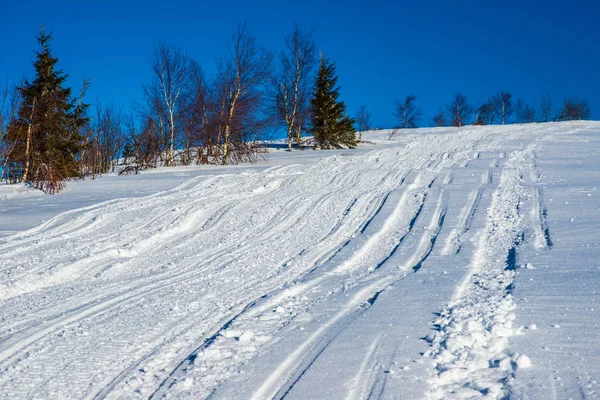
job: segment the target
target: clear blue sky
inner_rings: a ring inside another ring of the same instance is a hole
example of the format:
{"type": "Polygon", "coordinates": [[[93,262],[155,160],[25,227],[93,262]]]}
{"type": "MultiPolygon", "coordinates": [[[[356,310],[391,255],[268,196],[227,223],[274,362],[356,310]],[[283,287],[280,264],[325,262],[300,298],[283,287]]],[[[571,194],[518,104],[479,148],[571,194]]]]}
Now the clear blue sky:
{"type": "Polygon", "coordinates": [[[600,119],[600,6],[597,0],[546,1],[530,0],[479,1],[475,0],[397,1],[364,0],[360,1],[215,1],[70,1],[7,1],[1,6],[0,41],[0,80],[14,82],[32,75],[33,50],[37,48],[35,38],[41,23],[54,34],[53,50],[61,68],[70,75],[70,84],[77,90],[81,77],[92,77],[94,82],[86,100],[93,103],[97,98],[127,107],[141,96],[140,85],[150,79],[150,57],[158,41],[183,48],[200,63],[209,77],[214,71],[215,60],[227,53],[227,40],[238,23],[246,21],[264,47],[277,51],[282,48],[284,35],[297,23],[304,29],[315,29],[315,39],[319,48],[337,64],[342,97],[352,115],[364,102],[370,111],[374,125],[388,128],[397,123],[392,115],[394,101],[410,94],[418,95],[418,104],[425,112],[420,125],[429,125],[434,113],[460,90],[473,103],[499,90],[506,90],[529,103],[538,101],[544,93],[550,93],[557,104],[570,95],[588,99],[594,119],[600,119]]]}

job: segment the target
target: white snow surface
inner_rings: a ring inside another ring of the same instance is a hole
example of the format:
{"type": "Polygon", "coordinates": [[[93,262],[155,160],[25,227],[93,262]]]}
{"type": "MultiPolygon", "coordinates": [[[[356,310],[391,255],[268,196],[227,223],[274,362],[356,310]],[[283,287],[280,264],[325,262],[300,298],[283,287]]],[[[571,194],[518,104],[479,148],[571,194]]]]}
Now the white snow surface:
{"type": "Polygon", "coordinates": [[[0,185],[0,398],[103,399],[158,398],[265,399],[493,399],[600,398],[600,191],[600,122],[573,122],[484,127],[440,128],[401,131],[388,140],[388,131],[366,132],[362,137],[370,142],[354,150],[272,152],[263,163],[230,167],[191,167],[144,171],[138,176],[108,176],[69,184],[67,191],[50,197],[17,185],[0,185]]]}

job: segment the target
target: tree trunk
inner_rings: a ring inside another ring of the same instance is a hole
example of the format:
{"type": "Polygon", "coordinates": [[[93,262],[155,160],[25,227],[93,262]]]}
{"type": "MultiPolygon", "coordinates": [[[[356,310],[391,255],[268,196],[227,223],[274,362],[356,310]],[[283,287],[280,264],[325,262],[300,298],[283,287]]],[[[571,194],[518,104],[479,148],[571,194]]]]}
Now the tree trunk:
{"type": "Polygon", "coordinates": [[[32,134],[33,116],[35,109],[36,104],[36,100],[34,97],[30,119],[27,130],[26,144],[25,155],[25,163],[24,172],[22,177],[21,182],[26,182],[27,180],[31,163],[31,148],[32,134]]]}
{"type": "Polygon", "coordinates": [[[225,136],[224,140],[223,153],[222,164],[225,165],[227,164],[227,158],[229,154],[229,150],[232,132],[233,118],[236,106],[237,100],[240,94],[240,90],[239,85],[235,93],[232,97],[230,106],[228,114],[227,122],[225,128],[225,136]]]}
{"type": "Polygon", "coordinates": [[[170,144],[168,158],[167,166],[174,166],[174,138],[175,134],[174,115],[173,109],[171,108],[169,112],[170,121],[170,144]]]}

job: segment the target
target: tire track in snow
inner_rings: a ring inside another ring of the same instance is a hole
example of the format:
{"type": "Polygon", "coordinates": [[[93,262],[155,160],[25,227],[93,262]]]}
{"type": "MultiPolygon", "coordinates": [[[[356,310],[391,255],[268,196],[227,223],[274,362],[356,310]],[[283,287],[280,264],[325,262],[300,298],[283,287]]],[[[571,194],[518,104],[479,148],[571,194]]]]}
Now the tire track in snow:
{"type": "MultiPolygon", "coordinates": [[[[386,204],[390,196],[395,191],[391,191],[380,195],[381,199],[373,198],[371,202],[378,202],[378,204],[362,224],[357,233],[346,239],[342,242],[339,241],[337,233],[342,224],[343,219],[338,222],[332,229],[320,242],[320,247],[323,247],[327,250],[314,257],[307,263],[313,266],[298,277],[297,281],[302,281],[304,277],[314,273],[316,269],[330,261],[352,242],[356,242],[355,237],[364,234],[374,219],[378,217],[382,209],[386,204]],[[322,244],[334,240],[336,243],[330,245],[322,246],[322,244]]],[[[394,180],[399,179],[398,187],[402,186],[411,171],[410,170],[400,172],[395,175],[394,180]]],[[[350,210],[356,205],[359,199],[354,199],[351,205],[349,205],[343,215],[345,217],[350,210]]],[[[305,249],[296,256],[306,258],[305,249]]],[[[294,257],[291,262],[298,261],[294,257]]],[[[367,211],[364,205],[361,209],[367,211]]]]}
{"type": "MultiPolygon", "coordinates": [[[[131,299],[126,299],[129,300],[131,299]]],[[[63,322],[65,321],[60,321],[63,322]]],[[[189,278],[189,277],[188,276],[188,278],[189,278]]],[[[59,322],[59,324],[60,324],[60,323],[59,322]]]]}
{"type": "MultiPolygon", "coordinates": [[[[93,237],[93,246],[96,252],[79,258],[74,262],[67,260],[62,265],[57,263],[37,265],[35,269],[23,270],[24,275],[18,276],[10,275],[10,286],[0,287],[0,299],[4,296],[12,296],[58,284],[84,275],[98,276],[97,270],[104,272],[111,263],[123,261],[134,258],[141,254],[149,255],[160,251],[175,241],[180,241],[200,231],[204,234],[208,233],[211,227],[203,225],[203,217],[205,213],[204,200],[197,200],[184,207],[175,207],[160,215],[167,216],[160,229],[153,231],[145,237],[140,237],[141,230],[136,226],[132,226],[134,241],[129,236],[125,243],[112,244],[116,240],[112,234],[102,238],[93,237]],[[58,271],[41,280],[39,275],[47,275],[38,271],[44,271],[50,266],[58,271]],[[89,271],[87,267],[96,264],[100,264],[100,268],[89,271]]],[[[280,211],[279,215],[284,215],[283,220],[295,217],[299,219],[307,208],[325,200],[325,196],[310,203],[300,204],[299,210],[289,210],[298,203],[289,203],[280,211]]],[[[234,207],[245,201],[250,200],[257,195],[246,194],[242,197],[228,203],[226,199],[221,199],[222,196],[211,196],[208,198],[219,200],[219,206],[226,208],[229,206],[234,207]]],[[[275,236],[277,227],[271,224],[263,224],[262,233],[273,232],[271,236],[267,236],[263,241],[258,241],[254,244],[261,244],[275,236]]],[[[254,235],[252,231],[245,236],[238,239],[244,241],[254,235]]],[[[69,242],[73,235],[62,238],[62,242],[69,242]]],[[[84,236],[86,232],[77,231],[77,236],[84,236]]],[[[155,221],[161,216],[149,219],[155,221]]],[[[43,245],[47,246],[49,242],[45,241],[43,245]]],[[[109,221],[104,224],[115,223],[109,221]]]]}
{"type": "MultiPolygon", "coordinates": [[[[211,336],[211,340],[205,340],[202,345],[194,349],[168,376],[160,385],[156,392],[151,395],[151,398],[157,398],[163,396],[167,390],[177,382],[193,362],[199,353],[205,349],[213,343],[215,338],[223,334],[236,319],[256,305],[259,299],[253,301],[240,312],[230,319],[224,324],[211,336]]],[[[327,234],[327,238],[334,237],[336,232],[343,226],[343,222],[341,219],[332,230],[327,234]]],[[[357,201],[355,198],[346,209],[342,216],[345,217],[350,213],[357,201]]],[[[401,179],[400,184],[404,181],[405,173],[400,175],[401,179]]],[[[381,209],[381,205],[376,209],[375,214],[377,214],[381,209]]],[[[263,295],[260,299],[265,299],[269,295],[263,295]]],[[[318,266],[314,266],[311,270],[314,270],[318,266]]],[[[384,200],[388,197],[385,194],[384,200]]],[[[359,213],[363,214],[360,210],[359,213]]],[[[367,220],[370,221],[371,217],[367,220]]]]}
{"type": "MultiPolygon", "coordinates": [[[[224,268],[230,264],[237,257],[244,255],[250,251],[254,252],[258,252],[261,247],[257,246],[251,247],[244,243],[237,243],[242,245],[241,246],[235,247],[233,240],[225,243],[217,249],[211,248],[207,250],[203,250],[203,254],[212,254],[212,259],[206,261],[205,268],[224,268]]],[[[102,314],[106,314],[106,317],[110,317],[110,324],[118,323],[120,317],[118,313],[120,313],[127,309],[131,309],[136,304],[142,304],[141,296],[136,299],[125,298],[119,299],[121,302],[115,300],[115,310],[118,306],[119,312],[113,311],[110,307],[105,310],[101,310],[97,313],[93,313],[90,308],[83,312],[91,312],[83,317],[82,313],[78,315],[89,321],[97,320],[96,316],[102,314]]],[[[198,268],[202,271],[194,270],[198,265],[198,263],[184,258],[180,258],[181,262],[179,266],[183,271],[182,274],[190,274],[188,275],[178,275],[182,279],[178,283],[189,285],[198,284],[198,282],[203,282],[198,280],[207,269],[198,268]]],[[[201,240],[190,231],[186,232],[179,232],[177,237],[182,239],[182,242],[175,246],[168,246],[164,248],[165,252],[169,254],[176,254],[171,247],[176,247],[179,252],[187,246],[191,246],[201,240]]],[[[245,234],[248,239],[252,238],[253,241],[255,238],[264,245],[269,243],[278,239],[277,234],[272,234],[271,236],[265,235],[265,232],[260,232],[260,229],[256,229],[252,231],[245,231],[239,230],[240,234],[245,234]]],[[[348,222],[353,222],[344,228],[344,232],[338,232],[341,234],[351,235],[355,228],[359,225],[358,222],[364,222],[364,215],[360,215],[356,214],[351,217],[348,222]]],[[[134,268],[136,272],[145,266],[143,264],[145,259],[138,254],[129,261],[129,267],[134,268]]],[[[142,201],[140,204],[150,210],[154,207],[160,206],[162,202],[172,200],[165,197],[155,201],[142,201]]],[[[154,291],[147,292],[146,295],[156,297],[168,295],[175,285],[169,287],[168,285],[162,290],[158,289],[154,291]]],[[[259,281],[253,281],[252,278],[247,283],[247,284],[241,292],[236,294],[236,300],[243,300],[249,294],[244,290],[256,284],[259,281]]],[[[407,165],[409,162],[403,164],[399,162],[391,163],[389,157],[385,162],[386,168],[395,169],[397,170],[398,166],[407,165]]],[[[282,282],[286,282],[289,278],[294,276],[294,272],[287,272],[287,266],[284,271],[284,275],[275,286],[279,286],[282,282]]],[[[336,202],[339,203],[339,199],[344,197],[335,196],[337,197],[326,198],[325,201],[327,205],[335,205],[336,202]]],[[[225,224],[226,220],[218,221],[215,227],[212,231],[216,231],[220,229],[228,229],[225,224]]],[[[359,196],[347,196],[348,201],[338,206],[347,209],[348,204],[359,196]]],[[[277,220],[275,224],[272,219],[266,219],[262,227],[272,224],[275,225],[283,221],[277,220]]],[[[298,225],[299,219],[292,218],[286,221],[291,225],[298,225]]],[[[239,180],[231,184],[232,190],[239,190],[239,188],[234,186],[241,186],[239,180]]],[[[124,291],[137,286],[128,283],[126,288],[124,285],[119,288],[124,291]]],[[[343,178],[345,179],[333,180],[333,182],[351,182],[354,180],[349,178],[343,178]]],[[[359,211],[361,207],[351,207],[349,214],[355,213],[355,210],[359,211]]],[[[152,277],[156,279],[156,284],[161,283],[160,279],[164,279],[166,276],[152,277]]],[[[62,322],[56,321],[55,329],[60,329],[62,322]]],[[[323,197],[315,196],[313,200],[322,202],[323,197]]],[[[140,290],[147,283],[138,281],[135,283],[140,283],[140,290]]],[[[193,317],[186,320],[191,326],[193,321],[193,317]]],[[[368,267],[365,265],[357,265],[361,270],[368,267]]],[[[253,183],[260,183],[258,178],[253,178],[253,183]]],[[[376,187],[378,187],[378,182],[368,182],[376,187]]],[[[340,171],[339,173],[347,173],[347,167],[340,171]]],[[[374,196],[386,191],[384,190],[373,193],[374,196]]],[[[123,238],[127,237],[128,232],[123,231],[123,238]]],[[[193,193],[189,193],[190,196],[182,200],[188,201],[193,193]]],[[[436,164],[436,169],[445,163],[441,162],[440,164],[436,164]]],[[[343,242],[347,238],[342,238],[336,243],[343,242]]],[[[86,379],[84,371],[82,371],[82,379],[86,379]]],[[[380,157],[384,160],[385,153],[381,153],[380,157]]],[[[345,273],[342,270],[342,275],[346,276],[351,272],[345,273]]],[[[206,328],[203,327],[198,329],[210,330],[210,327],[206,328]]],[[[372,164],[368,164],[364,166],[369,169],[372,164]]],[[[253,201],[255,204],[257,200],[248,199],[249,202],[253,201]]],[[[389,187],[394,182],[388,182],[387,186],[389,187]]],[[[106,232],[107,238],[110,237],[110,232],[106,232]]],[[[260,276],[263,280],[270,277],[260,276]]],[[[71,235],[70,239],[79,239],[71,235]]],[[[240,274],[245,273],[245,270],[241,269],[240,274]]],[[[104,358],[109,362],[110,358],[108,356],[104,358]]],[[[307,223],[306,219],[302,218],[303,223],[307,223]]],[[[90,298],[91,303],[97,299],[90,298]]],[[[77,318],[73,314],[68,316],[70,317],[77,318]]],[[[336,188],[326,188],[333,190],[339,190],[336,188]]],[[[256,199],[262,199],[264,198],[255,196],[256,199]]],[[[300,200],[306,201],[306,197],[304,197],[300,200]]],[[[241,203],[239,207],[232,209],[241,209],[241,203]]],[[[320,205],[315,203],[314,207],[318,207],[320,205]]],[[[285,229],[285,223],[280,228],[285,229]]],[[[236,241],[241,236],[235,236],[236,241]]],[[[161,321],[157,315],[157,322],[161,321]]],[[[54,345],[53,342],[48,342],[48,344],[54,345]]],[[[309,248],[311,246],[302,246],[305,248],[309,248]]],[[[52,227],[52,232],[58,232],[59,230],[54,231],[52,227]]],[[[336,273],[330,276],[336,277],[336,273]]],[[[176,283],[169,280],[168,283],[176,283]]],[[[146,279],[147,277],[142,276],[142,279],[146,279]]],[[[362,204],[368,204],[368,202],[363,202],[362,204]]],[[[365,179],[370,177],[365,175],[365,179]]],[[[126,208],[124,204],[120,204],[125,208],[126,208]]],[[[272,218],[272,213],[268,215],[272,218]]],[[[132,228],[131,232],[136,232],[132,228]]],[[[204,237],[209,237],[207,233],[204,237]]],[[[58,363],[56,367],[60,368],[58,363]]],[[[96,385],[96,383],[91,383],[92,385],[96,385]]],[[[310,258],[306,258],[306,262],[310,258]]],[[[58,346],[55,350],[59,350],[58,346]]],[[[360,204],[357,201],[357,206],[360,204]]],[[[209,213],[206,213],[207,218],[209,213]]],[[[215,232],[210,232],[214,235],[215,232]]],[[[37,340],[32,341],[37,343],[37,340]]],[[[248,186],[252,186],[249,183],[248,186]]],[[[34,359],[31,360],[33,363],[34,359]]],[[[290,258],[286,256],[285,258],[290,258]]],[[[306,264],[301,265],[306,266],[306,264]]],[[[147,352],[143,354],[148,354],[147,352]]],[[[332,244],[333,242],[328,243],[332,244]]]]}
{"type": "MultiPolygon", "coordinates": [[[[311,208],[309,207],[311,206],[309,202],[307,207],[311,208]]],[[[319,199],[318,203],[319,202],[320,202],[322,201],[319,201],[323,199],[319,199]]],[[[281,226],[280,227],[281,229],[281,226]]]]}
{"type": "MultiPolygon", "coordinates": [[[[355,262],[357,257],[364,256],[367,245],[362,245],[358,251],[348,260],[329,271],[325,270],[323,274],[285,289],[278,295],[269,296],[266,300],[249,311],[243,318],[236,322],[238,331],[247,331],[243,324],[245,320],[250,320],[261,314],[272,310],[290,298],[299,298],[309,292],[318,292],[320,287],[324,288],[331,285],[326,281],[334,278],[338,280],[342,277],[348,275],[354,278],[346,282],[339,288],[346,290],[357,285],[359,281],[374,271],[371,267],[366,270],[366,276],[364,272],[357,274],[354,265],[358,267],[368,265],[369,262],[355,262]]],[[[422,209],[426,194],[439,174],[442,165],[438,165],[435,171],[427,171],[425,176],[418,175],[412,184],[408,185],[404,190],[401,200],[390,217],[385,220],[384,227],[368,237],[367,242],[371,242],[376,247],[381,247],[381,240],[372,240],[373,234],[379,239],[385,236],[382,232],[395,230],[390,228],[401,213],[396,210],[414,210],[413,215],[410,211],[401,217],[405,220],[405,226],[413,226],[422,209]],[[412,206],[408,201],[411,197],[421,201],[412,206]]],[[[431,252],[444,220],[446,209],[446,197],[440,194],[436,208],[430,224],[418,247],[417,252],[411,260],[414,264],[408,265],[406,269],[389,274],[389,267],[376,276],[393,276],[401,279],[409,272],[415,272],[431,252]]],[[[395,238],[399,243],[409,231],[404,228],[396,228],[395,238]]],[[[196,382],[193,371],[187,376],[178,377],[184,387],[186,381],[196,382]]],[[[316,300],[317,304],[324,301],[338,291],[335,290],[316,300]]],[[[397,242],[390,247],[388,242],[388,250],[382,258],[389,258],[389,254],[397,247],[397,242]]],[[[227,378],[221,376],[220,381],[227,378]]],[[[299,371],[302,368],[294,368],[299,371]]],[[[208,373],[203,369],[205,375],[208,373]]],[[[451,161],[452,165],[456,161],[451,161]]]]}
{"type": "MultiPolygon", "coordinates": [[[[436,209],[428,230],[430,237],[424,236],[420,243],[418,253],[414,255],[413,260],[417,260],[414,266],[419,266],[423,261],[430,254],[436,238],[441,228],[445,215],[446,208],[445,203],[442,199],[445,198],[440,195],[436,209]]],[[[298,291],[291,291],[288,289],[287,297],[294,295],[298,295],[298,291]]],[[[272,307],[277,304],[277,301],[273,301],[269,303],[272,307]]],[[[427,186],[429,188],[433,182],[433,178],[427,186]]],[[[303,294],[306,291],[302,291],[303,294]]],[[[317,353],[321,355],[321,352],[317,353]]]]}
{"type": "Polygon", "coordinates": [[[492,171],[489,169],[485,171],[482,176],[481,183],[483,185],[488,185],[492,183],[492,171]]]}
{"type": "Polygon", "coordinates": [[[370,345],[356,374],[346,398],[352,400],[366,399],[372,388],[375,382],[375,375],[376,371],[375,366],[374,356],[377,350],[381,339],[381,335],[377,335],[370,345]]]}
{"type": "MultiPolygon", "coordinates": [[[[143,282],[135,287],[128,287],[110,296],[100,299],[95,299],[75,309],[61,312],[56,318],[50,317],[44,322],[54,321],[36,331],[37,324],[30,326],[11,336],[10,341],[0,341],[0,361],[3,361],[18,352],[23,351],[26,347],[40,339],[54,332],[64,325],[71,324],[82,319],[92,317],[100,313],[142,297],[156,291],[167,290],[171,287],[178,285],[204,273],[204,269],[194,269],[183,273],[173,274],[167,278],[163,277],[155,278],[147,282],[143,282]],[[23,337],[14,344],[6,347],[7,343],[13,342],[17,337],[23,337]],[[33,329],[32,333],[25,333],[33,329]]],[[[209,258],[206,263],[196,264],[196,268],[202,267],[202,264],[210,264],[215,262],[219,256],[225,255],[229,258],[235,258],[238,253],[242,254],[252,248],[268,242],[278,233],[273,225],[271,233],[265,238],[254,242],[241,250],[237,249],[225,252],[220,251],[215,254],[216,258],[209,258]]],[[[306,209],[310,209],[315,205],[322,202],[324,198],[320,197],[311,203],[306,202],[306,209]]],[[[289,212],[288,217],[294,218],[299,216],[289,212]]],[[[303,214],[306,210],[296,210],[296,214],[303,214]]]]}
{"type": "Polygon", "coordinates": [[[534,240],[534,246],[538,248],[544,248],[548,249],[552,247],[553,243],[551,239],[550,231],[546,219],[546,209],[542,199],[543,197],[543,193],[541,188],[531,188],[531,196],[534,200],[534,204],[531,208],[531,219],[533,220],[534,240]]]}
{"type": "MultiPolygon", "coordinates": [[[[359,316],[372,306],[380,295],[390,286],[412,273],[416,273],[431,252],[443,223],[447,205],[447,197],[444,192],[440,191],[429,225],[425,230],[417,247],[408,261],[399,267],[390,265],[386,270],[380,269],[361,279],[353,285],[344,284],[344,287],[357,287],[355,291],[346,290],[346,293],[358,292],[349,300],[344,302],[343,310],[329,319],[295,349],[291,355],[286,358],[254,393],[252,398],[276,398],[281,399],[286,397],[296,384],[319,358],[333,341],[359,316]],[[363,284],[376,281],[362,288],[363,284]],[[356,307],[360,303],[360,308],[356,307]]],[[[383,390],[384,383],[377,374],[366,382],[359,382],[358,385],[370,394],[376,386],[383,390]]],[[[419,215],[415,215],[409,223],[412,227],[419,215]]],[[[308,307],[311,309],[323,300],[322,298],[308,307]]],[[[275,307],[280,302],[270,302],[269,308],[275,307]]],[[[253,314],[261,310],[253,309],[253,314]]],[[[418,214],[424,206],[421,205],[418,214]]],[[[391,257],[387,256],[386,261],[391,257]]]]}
{"type": "MultiPolygon", "coordinates": [[[[188,367],[192,365],[198,353],[211,345],[216,339],[220,335],[229,328],[230,325],[245,312],[255,305],[259,299],[256,299],[244,306],[239,312],[235,312],[233,316],[227,317],[219,324],[217,328],[205,335],[200,346],[195,349],[168,375],[158,387],[155,392],[150,395],[148,399],[158,398],[163,397],[170,388],[176,382],[178,374],[183,374],[188,367]]],[[[115,387],[117,382],[123,378],[132,368],[124,371],[112,381],[110,385],[106,386],[95,398],[102,398],[115,387]]],[[[264,294],[261,298],[267,297],[264,294]]],[[[136,366],[140,364],[137,362],[136,366]]]]}
{"type": "MultiPolygon", "coordinates": [[[[292,354],[292,358],[296,358],[296,352],[306,357],[302,360],[292,360],[289,356],[253,395],[252,399],[267,398],[274,398],[283,399],[324,351],[347,326],[355,320],[358,315],[350,320],[344,320],[343,326],[333,327],[341,318],[342,311],[323,325],[312,335],[292,354]],[[275,395],[265,391],[274,382],[281,382],[287,368],[288,377],[287,383],[281,386],[275,395]],[[321,343],[308,350],[310,343],[316,342],[319,337],[325,337],[330,330],[335,331],[330,339],[321,339],[321,343]]],[[[383,278],[375,284],[362,289],[356,296],[362,298],[370,296],[367,301],[370,307],[386,289],[412,273],[416,273],[431,252],[443,223],[447,207],[447,197],[441,190],[429,225],[426,230],[412,256],[402,269],[391,267],[396,270],[392,274],[382,272],[383,278]]],[[[369,380],[370,384],[362,386],[368,388],[369,399],[378,381],[375,376],[369,380]]],[[[414,226],[414,222],[420,215],[416,215],[411,222],[411,226],[414,226]]],[[[356,300],[355,296],[347,306],[352,306],[356,300]]],[[[368,310],[362,309],[360,315],[368,310]]],[[[419,214],[423,206],[419,208],[419,214]]],[[[375,275],[372,279],[377,279],[375,275]]],[[[386,260],[390,259],[389,255],[386,260]]]]}
{"type": "MultiPolygon", "coordinates": [[[[316,290],[318,287],[327,285],[326,281],[334,279],[337,281],[336,275],[330,272],[323,275],[319,275],[319,279],[311,279],[309,283],[301,283],[291,288],[285,290],[279,294],[272,295],[265,299],[262,305],[258,305],[249,310],[244,317],[245,320],[254,320],[257,316],[274,308],[283,301],[291,296],[300,296],[304,293],[316,290]]],[[[365,232],[365,225],[370,224],[371,221],[378,216],[386,202],[382,201],[375,209],[374,213],[366,220],[359,232],[365,232]]],[[[171,383],[167,386],[172,386],[172,381],[183,380],[183,373],[180,377],[177,372],[185,372],[184,369],[180,369],[171,373],[171,383]]],[[[366,301],[370,306],[376,299],[378,295],[368,292],[362,292],[365,293],[369,293],[370,297],[360,301],[361,304],[366,301]],[[369,303],[368,298],[372,299],[372,303],[369,303]]],[[[353,319],[358,316],[346,316],[347,312],[339,313],[339,319],[343,317],[345,321],[346,317],[353,319]]],[[[400,180],[399,184],[403,184],[406,174],[405,172],[399,176],[400,180]]],[[[404,202],[400,202],[394,209],[399,209],[404,202]]],[[[354,307],[350,306],[351,313],[355,312],[354,307]]],[[[389,197],[389,193],[384,196],[385,200],[389,197]]],[[[315,271],[315,266],[309,270],[311,271],[315,271]]],[[[339,333],[344,329],[341,327],[339,333]]],[[[332,295],[334,293],[328,293],[328,295],[332,295]]],[[[311,264],[310,260],[307,264],[311,264]]],[[[334,324],[333,321],[330,326],[334,324]]],[[[430,185],[431,181],[427,184],[430,185]]],[[[364,309],[360,313],[364,312],[364,309]]]]}
{"type": "Polygon", "coordinates": [[[0,243],[3,247],[3,254],[9,255],[22,253],[28,250],[29,245],[36,243],[39,239],[37,235],[46,234],[44,241],[48,244],[64,241],[64,236],[76,234],[81,235],[95,230],[99,227],[108,225],[111,221],[101,225],[103,213],[111,206],[116,205],[123,209],[133,206],[143,199],[162,198],[178,192],[189,186],[194,185],[198,188],[209,186],[217,177],[198,176],[190,179],[177,187],[140,198],[136,197],[112,199],[88,206],[66,211],[31,229],[0,239],[0,243]],[[197,183],[201,179],[205,180],[197,183]]]}
{"type": "Polygon", "coordinates": [[[375,282],[356,293],[334,317],[330,319],[312,334],[284,360],[261,386],[251,396],[252,400],[270,399],[274,398],[283,399],[334,339],[342,332],[345,327],[372,306],[383,289],[394,281],[388,277],[375,282]]]}
{"type": "Polygon", "coordinates": [[[436,364],[429,397],[435,399],[478,397],[483,396],[493,399],[503,398],[506,394],[504,387],[506,380],[517,365],[527,366],[522,355],[507,353],[508,340],[510,336],[520,332],[522,328],[512,329],[515,307],[510,290],[514,274],[515,250],[523,231],[523,222],[519,212],[519,205],[526,193],[521,177],[532,168],[533,153],[529,150],[513,152],[504,167],[500,184],[493,197],[484,233],[480,239],[471,263],[469,272],[450,303],[433,323],[437,331],[426,339],[432,344],[425,356],[433,358],[436,364]]]}
{"type": "Polygon", "coordinates": [[[469,195],[467,205],[462,209],[458,227],[451,232],[446,240],[446,242],[442,254],[446,255],[457,254],[461,251],[462,245],[461,237],[470,230],[471,223],[479,205],[484,188],[480,187],[477,189],[472,191],[469,195]]]}
{"type": "Polygon", "coordinates": [[[492,171],[489,169],[483,173],[481,183],[479,187],[469,193],[467,204],[461,211],[458,227],[452,231],[446,240],[445,245],[442,251],[444,255],[458,254],[462,248],[462,238],[469,230],[474,216],[479,206],[484,190],[492,184],[492,171]]]}
{"type": "Polygon", "coordinates": [[[418,251],[408,263],[408,265],[412,265],[413,272],[417,272],[421,268],[423,263],[430,255],[435,245],[438,236],[443,226],[447,210],[447,194],[442,190],[440,193],[436,209],[432,218],[430,224],[421,238],[418,251]]]}

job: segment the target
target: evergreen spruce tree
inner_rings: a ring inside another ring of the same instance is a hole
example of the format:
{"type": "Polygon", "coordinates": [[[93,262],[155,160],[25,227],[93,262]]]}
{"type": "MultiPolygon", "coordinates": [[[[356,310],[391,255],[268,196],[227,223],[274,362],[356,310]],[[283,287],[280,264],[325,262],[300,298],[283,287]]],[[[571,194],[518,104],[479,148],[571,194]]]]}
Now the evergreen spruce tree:
{"type": "Polygon", "coordinates": [[[50,45],[52,37],[41,28],[37,41],[42,49],[36,53],[36,59],[33,63],[35,71],[35,78],[31,83],[26,80],[23,86],[18,88],[22,101],[17,118],[9,124],[5,138],[8,151],[7,166],[11,171],[18,171],[22,182],[30,182],[33,186],[50,193],[56,192],[62,189],[67,179],[80,176],[81,172],[79,161],[85,142],[80,130],[88,121],[85,115],[87,105],[82,103],[82,97],[88,84],[84,84],[81,97],[72,99],[71,89],[64,86],[67,75],[55,67],[59,59],[52,56],[50,45]]]}
{"type": "Polygon", "coordinates": [[[312,110],[312,116],[310,132],[314,135],[315,143],[315,147],[324,148],[339,148],[345,146],[351,148],[356,147],[356,141],[354,125],[354,120],[346,115],[346,106],[342,101],[338,101],[340,87],[336,86],[338,78],[336,75],[335,64],[322,56],[320,60],[320,64],[316,79],[314,96],[311,100],[312,110]]]}

